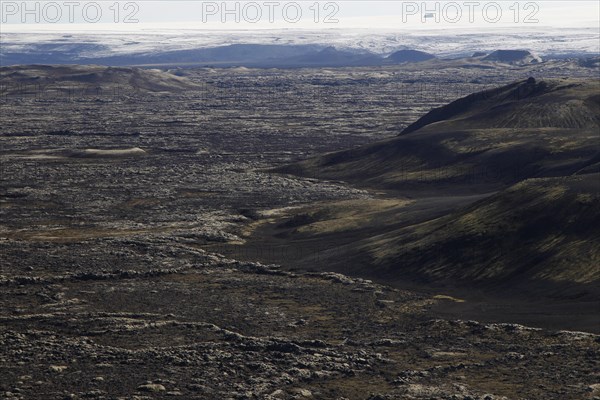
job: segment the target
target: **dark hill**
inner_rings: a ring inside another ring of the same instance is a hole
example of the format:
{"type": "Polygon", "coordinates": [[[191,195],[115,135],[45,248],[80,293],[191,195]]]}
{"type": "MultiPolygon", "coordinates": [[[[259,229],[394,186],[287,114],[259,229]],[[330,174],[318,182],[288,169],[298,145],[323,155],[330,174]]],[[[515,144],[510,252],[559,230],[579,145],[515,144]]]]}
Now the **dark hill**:
{"type": "Polygon", "coordinates": [[[378,56],[371,53],[357,52],[337,49],[333,46],[329,46],[319,51],[285,59],[278,60],[278,65],[285,66],[325,66],[329,67],[342,66],[357,66],[380,65],[383,60],[378,56]]]}
{"type": "Polygon", "coordinates": [[[92,61],[104,64],[133,65],[204,65],[227,66],[252,66],[273,65],[289,58],[299,57],[306,54],[312,54],[321,50],[323,46],[311,45],[268,45],[247,43],[249,44],[235,44],[206,48],[196,48],[170,51],[114,56],[92,61]]]}
{"type": "Polygon", "coordinates": [[[241,66],[262,68],[281,67],[356,66],[379,65],[383,64],[383,58],[371,53],[338,49],[315,44],[298,45],[288,44],[267,44],[239,43],[223,46],[165,51],[156,51],[144,53],[119,54],[102,57],[93,57],[94,52],[87,51],[85,56],[74,53],[63,55],[54,51],[50,51],[43,47],[37,48],[29,54],[25,55],[15,54],[2,54],[2,61],[3,65],[22,63],[32,64],[41,61],[45,64],[63,64],[67,63],[110,65],[117,66],[217,66],[224,67],[241,66]]]}
{"type": "Polygon", "coordinates": [[[585,128],[598,127],[600,123],[598,112],[600,94],[593,91],[598,87],[597,83],[591,83],[568,81],[537,81],[531,78],[525,81],[518,82],[502,87],[472,94],[441,107],[434,109],[404,130],[403,134],[410,133],[430,124],[441,121],[448,121],[445,128],[451,125],[467,128],[540,128],[544,127],[567,128],[585,128]]]}
{"type": "MultiPolygon", "coordinates": [[[[292,242],[297,241],[308,247],[311,238],[318,243],[332,243],[313,258],[320,261],[314,267],[396,282],[409,281],[452,287],[486,287],[492,289],[506,288],[559,294],[580,295],[600,294],[592,285],[600,280],[600,173],[593,173],[566,177],[529,179],[442,215],[446,206],[441,199],[436,202],[431,197],[394,203],[388,199],[349,204],[342,203],[317,208],[291,229],[281,229],[277,234],[292,242]]],[[[298,260],[299,265],[308,260],[298,260]]],[[[279,227],[287,228],[285,222],[279,227]]]]}
{"type": "Polygon", "coordinates": [[[303,210],[304,218],[292,217],[295,225],[280,224],[273,236],[286,239],[286,245],[328,245],[315,256],[314,269],[332,270],[398,283],[415,282],[422,287],[438,287],[517,294],[534,297],[539,294],[557,299],[582,299],[588,308],[600,295],[600,152],[599,148],[600,102],[600,82],[564,80],[539,82],[529,79],[495,89],[473,94],[430,112],[405,130],[400,136],[367,146],[326,155],[284,167],[277,171],[327,179],[344,180],[359,186],[386,189],[385,196],[350,204],[319,205],[303,210]]]}
{"type": "Polygon", "coordinates": [[[515,64],[527,64],[538,63],[542,61],[540,57],[526,50],[497,50],[482,59],[485,61],[488,61],[504,63],[515,64]]]}
{"type": "Polygon", "coordinates": [[[415,62],[420,62],[429,60],[437,58],[435,56],[429,53],[421,51],[415,50],[400,50],[393,53],[386,58],[386,60],[396,63],[415,62]]]}
{"type": "Polygon", "coordinates": [[[598,131],[600,123],[600,86],[598,81],[590,82],[566,80],[538,82],[527,80],[468,96],[432,111],[405,129],[399,137],[362,147],[330,154],[279,168],[280,172],[347,181],[366,186],[390,189],[437,191],[444,186],[451,187],[453,191],[483,191],[500,188],[533,177],[565,176],[591,165],[598,152],[598,131]]]}

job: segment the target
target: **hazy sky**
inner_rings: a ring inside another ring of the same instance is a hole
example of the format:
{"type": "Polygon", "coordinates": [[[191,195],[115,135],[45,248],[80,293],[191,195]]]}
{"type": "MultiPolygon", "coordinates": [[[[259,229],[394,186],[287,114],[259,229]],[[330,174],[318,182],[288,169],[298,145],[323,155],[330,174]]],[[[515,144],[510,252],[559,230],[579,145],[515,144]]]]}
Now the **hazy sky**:
{"type": "Polygon", "coordinates": [[[596,1],[431,1],[424,2],[398,1],[270,1],[200,1],[196,0],[88,1],[65,0],[49,1],[13,1],[1,0],[0,5],[3,32],[48,30],[61,31],[184,29],[299,29],[363,28],[378,29],[432,29],[463,28],[492,29],[500,27],[522,27],[532,29],[547,27],[595,27],[600,29],[600,2],[596,1]]]}

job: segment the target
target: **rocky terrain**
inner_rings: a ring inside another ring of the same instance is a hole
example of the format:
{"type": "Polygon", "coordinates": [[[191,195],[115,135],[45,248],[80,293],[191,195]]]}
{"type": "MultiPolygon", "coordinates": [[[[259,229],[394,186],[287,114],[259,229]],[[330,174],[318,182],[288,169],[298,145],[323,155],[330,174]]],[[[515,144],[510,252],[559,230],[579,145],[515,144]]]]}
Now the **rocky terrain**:
{"type": "Polygon", "coordinates": [[[203,399],[226,398],[416,399],[593,398],[597,393],[598,341],[595,335],[565,331],[547,332],[514,324],[484,324],[473,321],[431,319],[426,311],[434,302],[450,301],[442,297],[425,297],[337,274],[285,273],[276,268],[252,263],[241,263],[209,255],[185,245],[153,245],[152,254],[146,254],[133,243],[111,242],[111,247],[127,253],[129,258],[140,253],[147,259],[191,258],[188,265],[177,267],[169,265],[160,270],[98,272],[29,281],[3,281],[3,304],[7,313],[2,318],[2,397],[19,399],[112,398],[196,398],[203,399]]]}
{"type": "MultiPolygon", "coordinates": [[[[472,68],[459,63],[430,60],[415,68],[409,65],[360,68],[277,70],[200,68],[165,71],[95,67],[8,67],[0,69],[1,144],[0,227],[0,397],[10,399],[412,399],[592,399],[600,397],[598,320],[588,320],[578,332],[571,316],[559,312],[550,329],[545,323],[515,324],[528,299],[509,305],[508,317],[490,301],[484,322],[473,320],[465,307],[476,303],[471,297],[454,295],[449,288],[418,286],[407,288],[390,279],[370,279],[349,262],[344,272],[322,269],[323,250],[347,244],[357,220],[364,224],[363,237],[379,225],[394,230],[407,221],[418,222],[435,214],[448,219],[447,229],[458,223],[456,211],[475,201],[492,201],[504,206],[530,185],[543,191],[564,182],[528,181],[488,199],[488,190],[450,194],[448,201],[413,201],[408,191],[403,195],[345,182],[336,177],[283,175],[272,170],[324,153],[391,140],[425,113],[465,95],[514,82],[515,75],[560,78],[567,72],[574,78],[590,79],[597,71],[568,61],[513,67],[472,68]],[[266,237],[265,230],[277,230],[279,243],[266,237]],[[317,223],[328,215],[336,224],[317,223]],[[313,233],[337,233],[324,239],[313,233]],[[306,241],[295,241],[293,235],[305,235],[306,241]]],[[[568,190],[555,193],[566,213],[554,216],[562,224],[572,207],[583,207],[596,200],[571,194],[579,189],[575,180],[568,190]]],[[[596,225],[567,220],[572,233],[582,232],[583,242],[571,237],[574,254],[555,254],[556,260],[572,260],[596,225]]],[[[534,198],[524,198],[525,214],[542,208],[534,198]]],[[[597,279],[594,271],[576,271],[574,275],[597,279]]]]}

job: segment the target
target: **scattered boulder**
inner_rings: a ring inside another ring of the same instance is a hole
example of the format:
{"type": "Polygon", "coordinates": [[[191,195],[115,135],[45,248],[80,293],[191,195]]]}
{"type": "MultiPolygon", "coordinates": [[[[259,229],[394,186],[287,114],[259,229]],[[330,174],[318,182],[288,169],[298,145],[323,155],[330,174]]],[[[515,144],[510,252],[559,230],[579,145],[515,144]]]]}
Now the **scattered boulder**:
{"type": "Polygon", "coordinates": [[[51,365],[49,368],[49,369],[51,372],[55,372],[60,373],[65,371],[68,367],[63,365],[51,365]]]}
{"type": "Polygon", "coordinates": [[[146,392],[161,392],[166,391],[166,389],[163,385],[159,384],[155,384],[149,383],[150,384],[145,384],[138,386],[137,390],[139,391],[146,392]]]}
{"type": "Polygon", "coordinates": [[[295,388],[290,390],[290,392],[298,398],[312,398],[313,396],[312,392],[306,389],[300,388],[295,388]]]}

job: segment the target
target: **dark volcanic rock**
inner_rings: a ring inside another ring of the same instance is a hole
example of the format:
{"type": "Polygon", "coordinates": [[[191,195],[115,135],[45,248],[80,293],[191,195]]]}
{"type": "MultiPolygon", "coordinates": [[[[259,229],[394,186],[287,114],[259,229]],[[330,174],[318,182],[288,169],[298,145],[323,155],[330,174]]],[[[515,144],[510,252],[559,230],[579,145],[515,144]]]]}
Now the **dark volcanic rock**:
{"type": "MultiPolygon", "coordinates": [[[[489,324],[436,315],[433,308],[453,299],[430,288],[423,295],[346,274],[317,272],[321,248],[338,257],[332,242],[321,239],[318,248],[306,243],[296,252],[289,245],[254,245],[249,234],[292,210],[324,203],[339,211],[341,202],[353,211],[350,219],[342,215],[326,227],[336,232],[361,220],[355,207],[366,201],[370,212],[376,195],[340,182],[271,174],[267,168],[393,136],[416,117],[459,96],[515,79],[511,70],[492,64],[484,77],[477,70],[445,69],[425,63],[363,68],[294,70],[186,69],[187,81],[162,72],[94,67],[18,67],[3,69],[0,102],[2,107],[0,213],[0,397],[19,399],[274,399],[302,398],[363,400],[373,396],[386,399],[530,399],[577,400],[598,392],[596,372],[600,341],[596,335],[571,332],[549,332],[512,324],[489,324]],[[101,87],[106,90],[69,92],[71,88],[101,87]],[[47,79],[51,88],[24,85],[47,79]],[[292,262],[309,259],[291,271],[292,262]],[[115,94],[109,88],[126,88],[115,94]]],[[[597,198],[583,195],[558,204],[562,191],[551,190],[531,197],[531,205],[543,208],[542,199],[555,199],[548,212],[558,218],[579,207],[589,221],[573,220],[566,226],[585,239],[589,227],[600,226],[590,212],[597,198]]],[[[415,223],[413,214],[449,207],[435,198],[426,204],[387,196],[380,209],[393,211],[383,219],[371,214],[371,225],[415,223]]],[[[386,164],[403,151],[413,160],[433,142],[426,135],[420,146],[394,146],[386,164]]],[[[266,57],[276,48],[233,48],[222,51],[266,57]]],[[[302,231],[321,217],[311,213],[309,218],[300,218],[285,229],[302,231]]],[[[545,63],[538,68],[548,75],[562,76],[563,71],[545,63]]],[[[472,150],[456,140],[443,143],[464,153],[472,150]]],[[[501,196],[495,204],[514,210],[511,197],[501,196]]],[[[558,247],[555,236],[543,242],[543,251],[558,247]]],[[[594,70],[573,68],[571,72],[590,77],[594,70]]],[[[325,54],[333,59],[347,56],[331,49],[325,54]]],[[[516,142],[525,134],[518,128],[514,137],[502,136],[516,142]]],[[[474,218],[467,218],[458,225],[461,233],[474,218]]],[[[427,242],[420,242],[413,254],[423,253],[427,242]]],[[[578,248],[566,256],[587,256],[578,248]]],[[[512,226],[500,225],[499,236],[512,226]]],[[[558,140],[568,150],[577,146],[558,140]]],[[[567,169],[568,161],[552,167],[567,169]]],[[[375,160],[368,169],[385,164],[375,160]]],[[[497,205],[486,210],[504,211],[497,205]]],[[[498,220],[508,221],[503,211],[498,220]]]]}

